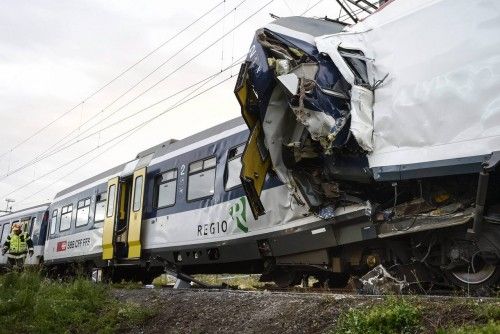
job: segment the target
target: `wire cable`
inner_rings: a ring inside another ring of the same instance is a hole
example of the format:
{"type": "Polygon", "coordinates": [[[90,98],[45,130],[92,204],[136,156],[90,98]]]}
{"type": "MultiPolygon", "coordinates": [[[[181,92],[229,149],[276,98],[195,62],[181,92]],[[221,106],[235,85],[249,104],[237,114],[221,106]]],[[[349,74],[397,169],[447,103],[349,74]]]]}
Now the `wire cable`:
{"type": "MultiPolygon", "coordinates": [[[[118,108],[104,118],[100,120],[100,124],[105,121],[135,101],[184,67],[216,44],[226,36],[246,22],[275,0],[271,0],[264,5],[226,33],[222,35],[201,51],[195,55],[155,83],[118,108]]],[[[78,136],[69,140],[74,140],[80,136],[90,131],[91,127],[82,131],[75,129],[43,152],[42,153],[42,158],[45,154],[50,156],[54,154],[68,142],[63,141],[76,132],[79,132],[78,136]]],[[[146,78],[178,54],[188,46],[194,42],[206,32],[214,27],[214,26],[221,21],[219,20],[210,26],[204,33],[200,34],[186,44],[172,56],[147,75],[146,78]]],[[[36,159],[33,160],[18,168],[13,172],[7,172],[2,178],[13,174],[18,171],[23,169],[30,165],[34,164],[36,159]]],[[[95,116],[103,112],[103,110],[95,114],[85,122],[78,127],[80,128],[89,123],[93,118],[95,116]]],[[[129,89],[112,102],[109,106],[120,99],[124,95],[132,89],[129,89]]],[[[247,0],[242,0],[235,6],[234,11],[246,1],[247,0]]],[[[231,14],[231,10],[223,16],[223,18],[228,16],[231,14]]],[[[134,88],[144,80],[144,78],[132,87],[134,88]]],[[[42,159],[38,159],[37,161],[44,160],[42,159]]]]}
{"type": "MultiPolygon", "coordinates": [[[[120,134],[107,141],[103,144],[96,147],[80,155],[61,165],[38,177],[37,180],[28,182],[18,187],[6,194],[1,197],[7,197],[25,188],[39,180],[57,171],[78,160],[86,156],[100,147],[105,145],[111,142],[124,135],[124,133],[120,134]]],[[[194,99],[218,86],[226,82],[235,76],[233,74],[227,78],[213,85],[199,93],[193,96],[188,99],[178,103],[171,107],[163,111],[159,114],[140,124],[128,130],[127,133],[134,130],[139,129],[172,110],[194,99]]]]}
{"type": "Polygon", "coordinates": [[[47,124],[41,128],[37,130],[31,135],[22,140],[18,143],[0,155],[0,159],[1,158],[10,153],[30,140],[76,109],[87,101],[92,98],[117,80],[148,58],[171,41],[187,30],[209,14],[225,2],[225,0],[222,0],[217,4],[171,37],[130,66],[121,72],[116,76],[99,88],[93,92],[76,105],[55,118],[47,124]]]}
{"type": "MultiPolygon", "coordinates": [[[[248,16],[242,21],[237,25],[214,41],[197,54],[189,59],[180,66],[175,70],[171,72],[166,76],[145,91],[145,92],[151,89],[156,86],[161,82],[165,80],[167,77],[176,72],[188,64],[209,49],[215,45],[223,38],[228,35],[249,20],[275,0],[270,0],[258,9],[248,16]]],[[[210,87],[195,95],[187,100],[168,109],[157,115],[145,122],[140,124],[147,124],[161,116],[167,112],[203,94],[221,84],[225,82],[234,76],[233,75],[216,84],[210,87]]],[[[56,171],[57,171],[71,163],[80,159],[84,157],[93,151],[109,142],[108,140],[106,143],[99,146],[98,147],[84,153],[56,168],[46,173],[39,177],[40,179],[49,175],[56,171]]],[[[18,187],[4,196],[7,197],[20,190],[28,186],[34,182],[29,182],[19,187],[18,187]]],[[[132,132],[135,128],[127,130],[132,132]]],[[[112,139],[111,140],[115,139],[116,137],[112,139]]],[[[139,94],[135,99],[139,96],[139,94]]]]}
{"type": "MultiPolygon", "coordinates": [[[[76,168],[71,171],[49,185],[33,193],[19,201],[16,202],[18,203],[22,203],[36,195],[58,183],[60,180],[65,178],[84,167],[92,162],[97,158],[108,152],[109,151],[104,151],[94,156],[86,162],[80,165],[76,168]]],[[[125,132],[121,134],[123,135],[127,135],[124,137],[115,144],[112,146],[115,146],[121,143],[128,138],[145,126],[144,124],[143,126],[139,127],[136,129],[130,132],[125,132]]],[[[188,94],[182,99],[190,98],[188,97],[194,92],[192,92],[188,94]]],[[[199,87],[204,87],[202,86],[208,82],[208,81],[201,86],[199,87]]]]}
{"type": "MultiPolygon", "coordinates": [[[[188,64],[209,49],[215,45],[223,38],[236,29],[255,15],[268,5],[275,0],[272,0],[248,17],[237,26],[230,30],[228,33],[224,34],[219,38],[197,54],[162,78],[154,84],[146,89],[124,104],[99,121],[101,123],[105,121],[147,93],[188,64]]],[[[177,55],[203,35],[206,32],[211,29],[221,21],[218,20],[201,34],[197,36],[192,40],[186,44],[172,56],[151,72],[144,78],[118,97],[114,101],[101,111],[95,114],[84,123],[81,126],[88,124],[93,118],[95,116],[101,113],[118,100],[129,92],[153,73],[167,63],[171,59],[177,55]]],[[[63,141],[77,131],[75,129],[59,141],[47,149],[45,152],[49,151],[53,149],[57,150],[62,145],[61,141],[63,141]]],[[[247,0],[243,0],[233,9],[235,10],[247,0]]],[[[89,128],[79,133],[81,135],[89,131],[92,128],[89,128]]],[[[231,11],[223,16],[224,18],[231,14],[231,11]]],[[[69,140],[78,139],[78,135],[77,137],[69,140]]]]}
{"type": "MultiPolygon", "coordinates": [[[[46,190],[56,184],[70,175],[74,173],[92,162],[97,158],[108,152],[107,150],[103,150],[105,151],[101,152],[84,163],[79,165],[79,166],[50,184],[20,200],[21,201],[17,201],[17,203],[22,203],[29,199],[46,190]]],[[[139,130],[140,129],[135,129],[137,130],[131,131],[132,132],[122,134],[122,135],[127,135],[115,144],[116,146],[128,138],[139,130]]]]}
{"type": "Polygon", "coordinates": [[[320,0],[318,1],[313,5],[300,14],[300,16],[303,16],[304,15],[319,4],[324,0],[320,0]]]}
{"type": "Polygon", "coordinates": [[[118,120],[98,130],[91,133],[86,136],[64,146],[62,146],[56,150],[39,156],[23,165],[1,176],[0,177],[0,181],[1,181],[14,174],[26,168],[46,159],[67,149],[89,138],[121,123],[146,111],[188,90],[204,83],[208,82],[223,73],[242,63],[241,56],[238,60],[224,69],[204,78],[174,93],[139,110],[132,114],[118,120]]]}

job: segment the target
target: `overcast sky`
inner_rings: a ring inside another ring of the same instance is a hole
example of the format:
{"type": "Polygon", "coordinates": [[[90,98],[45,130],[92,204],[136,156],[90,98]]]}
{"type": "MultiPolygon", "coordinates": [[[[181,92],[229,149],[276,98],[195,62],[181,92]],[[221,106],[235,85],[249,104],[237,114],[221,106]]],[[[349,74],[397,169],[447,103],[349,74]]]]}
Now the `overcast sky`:
{"type": "MultiPolygon", "coordinates": [[[[4,209],[6,197],[15,199],[14,210],[50,201],[56,192],[116,165],[133,159],[138,152],[171,138],[179,139],[240,115],[239,106],[233,94],[235,77],[214,89],[164,114],[131,134],[130,129],[179,103],[191,89],[108,129],[99,130],[226,68],[247,52],[255,30],[271,21],[270,13],[280,16],[300,15],[319,0],[275,0],[219,42],[214,42],[268,2],[270,0],[227,0],[201,20],[116,81],[88,100],[88,96],[117,75],[173,36],[222,0],[170,1],[68,1],[40,1],[0,0],[0,209],[4,209]],[[16,173],[11,173],[51,148],[74,142],[77,135],[82,138],[93,135],[68,148],[16,173]],[[76,105],[78,107],[24,144],[18,144],[76,105]],[[121,95],[169,58],[168,62],[136,87],[119,99],[121,95]],[[169,74],[208,46],[206,51],[175,73],[169,74]],[[166,76],[170,76],[148,92],[131,102],[137,96],[166,76]],[[203,36],[175,55],[178,51],[204,31],[203,36]],[[116,137],[129,132],[129,137],[116,137]]],[[[338,16],[338,7],[334,0],[323,0],[308,12],[305,16],[334,17],[338,16]]],[[[216,77],[191,94],[196,94],[233,75],[237,75],[239,66],[216,77]]]]}

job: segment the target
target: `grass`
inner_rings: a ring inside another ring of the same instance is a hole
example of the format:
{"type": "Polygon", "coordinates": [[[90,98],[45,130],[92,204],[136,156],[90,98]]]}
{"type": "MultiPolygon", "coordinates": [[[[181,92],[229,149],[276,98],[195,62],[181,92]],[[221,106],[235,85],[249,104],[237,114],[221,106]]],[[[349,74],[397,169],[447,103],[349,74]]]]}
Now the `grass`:
{"type": "Polygon", "coordinates": [[[78,278],[68,282],[59,282],[46,279],[37,272],[26,271],[22,273],[10,272],[0,277],[0,333],[113,333],[130,326],[139,325],[154,315],[154,312],[131,303],[117,302],[109,293],[109,286],[102,284],[94,284],[87,279],[78,278]]]}
{"type": "Polygon", "coordinates": [[[458,327],[454,327],[438,330],[438,334],[483,334],[493,334],[500,333],[500,308],[498,303],[479,303],[475,301],[467,303],[469,305],[460,305],[463,307],[470,307],[473,311],[476,317],[476,323],[474,324],[465,325],[458,327]]]}
{"type": "Polygon", "coordinates": [[[495,334],[500,333],[500,321],[496,321],[490,320],[485,324],[464,326],[456,328],[452,328],[444,330],[439,330],[436,334],[495,334]]]}
{"type": "Polygon", "coordinates": [[[443,311],[439,316],[450,317],[449,310],[445,310],[428,303],[424,300],[418,298],[398,297],[392,296],[379,303],[361,307],[352,308],[343,313],[339,318],[335,329],[332,333],[338,334],[342,333],[355,334],[372,334],[379,333],[383,334],[433,332],[440,334],[464,334],[468,333],[477,334],[487,334],[500,333],[500,308],[498,302],[485,302],[481,300],[454,301],[446,301],[446,306],[451,307],[452,313],[456,316],[452,319],[448,318],[436,328],[429,322],[429,317],[438,316],[435,312],[443,311]],[[438,328],[443,325],[446,328],[438,328]]]}
{"type": "Polygon", "coordinates": [[[374,306],[350,309],[347,312],[340,316],[334,333],[365,334],[420,333],[421,329],[421,325],[422,313],[421,309],[410,301],[402,298],[391,297],[387,299],[382,303],[374,306]]]}

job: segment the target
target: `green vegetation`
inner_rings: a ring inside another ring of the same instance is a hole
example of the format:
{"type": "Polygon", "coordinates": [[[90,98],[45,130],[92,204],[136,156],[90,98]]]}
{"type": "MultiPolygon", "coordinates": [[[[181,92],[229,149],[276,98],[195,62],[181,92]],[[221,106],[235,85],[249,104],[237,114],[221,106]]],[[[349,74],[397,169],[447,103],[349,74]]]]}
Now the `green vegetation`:
{"type": "Polygon", "coordinates": [[[457,328],[453,328],[445,330],[440,330],[436,333],[441,334],[495,334],[500,333],[500,321],[494,321],[492,320],[485,324],[477,325],[464,326],[457,328]]]}
{"type": "Polygon", "coordinates": [[[422,313],[420,308],[412,303],[408,300],[401,298],[392,297],[377,305],[369,307],[351,309],[340,317],[338,321],[337,326],[334,333],[365,334],[373,334],[412,333],[419,333],[421,330],[421,325],[422,313]]]}
{"type": "Polygon", "coordinates": [[[458,327],[453,327],[446,329],[441,329],[436,333],[441,334],[479,334],[493,334],[500,333],[500,307],[498,303],[479,303],[474,301],[463,305],[458,306],[471,308],[476,317],[476,324],[471,324],[458,327]]]}
{"type": "MultiPolygon", "coordinates": [[[[437,309],[432,304],[418,298],[398,297],[392,296],[380,303],[350,309],[339,317],[334,333],[367,334],[383,333],[387,334],[404,333],[417,333],[430,330],[435,331],[436,329],[429,326],[425,319],[432,318],[432,314],[440,311],[439,305],[437,309]]],[[[461,300],[456,302],[450,301],[445,302],[446,307],[456,310],[456,317],[443,323],[447,327],[437,330],[437,334],[464,334],[468,333],[477,334],[487,334],[500,333],[500,308],[498,302],[486,302],[479,300],[461,300]]],[[[443,309],[443,314],[449,313],[450,309],[443,309]]]]}
{"type": "Polygon", "coordinates": [[[476,314],[479,319],[487,320],[488,321],[493,320],[499,322],[500,322],[500,305],[497,303],[483,303],[479,304],[476,304],[474,308],[476,314]]]}
{"type": "Polygon", "coordinates": [[[9,333],[112,333],[130,326],[139,325],[154,315],[152,311],[130,303],[119,302],[110,296],[108,285],[94,284],[87,279],[78,278],[68,282],[59,282],[43,278],[39,273],[26,271],[22,273],[11,272],[0,276],[0,319],[1,327],[0,332],[9,333]]]}

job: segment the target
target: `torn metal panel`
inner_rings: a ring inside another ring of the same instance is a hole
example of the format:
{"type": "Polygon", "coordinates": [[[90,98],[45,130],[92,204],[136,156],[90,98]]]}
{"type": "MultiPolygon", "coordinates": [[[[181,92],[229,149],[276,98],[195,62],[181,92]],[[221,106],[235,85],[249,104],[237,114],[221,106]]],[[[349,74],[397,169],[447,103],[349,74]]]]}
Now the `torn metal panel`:
{"type": "Polygon", "coordinates": [[[355,137],[359,145],[365,150],[369,152],[373,151],[373,108],[374,96],[373,91],[358,85],[353,85],[351,89],[351,126],[350,131],[355,137]]]}
{"type": "MultiPolygon", "coordinates": [[[[264,210],[258,197],[260,193],[255,180],[251,175],[256,169],[260,169],[259,175],[267,169],[267,159],[252,159],[260,142],[268,154],[274,170],[289,189],[291,197],[298,205],[321,204],[321,186],[311,180],[319,177],[291,173],[294,166],[304,160],[319,158],[318,154],[327,153],[334,145],[342,145],[348,137],[348,132],[345,128],[348,111],[344,108],[346,98],[345,85],[337,82],[342,78],[331,62],[318,53],[314,45],[314,38],[327,33],[339,32],[342,28],[342,24],[298,17],[277,20],[263,29],[257,31],[246,61],[240,72],[235,92],[242,108],[242,114],[253,135],[255,128],[261,127],[262,131],[250,138],[242,160],[253,167],[242,170],[242,179],[250,205],[255,216],[263,214],[264,210]],[[325,152],[317,152],[314,141],[320,142],[325,152]],[[305,188],[311,189],[309,196],[303,193],[305,188]]],[[[315,174],[320,175],[320,170],[315,174]]]]}
{"type": "Polygon", "coordinates": [[[257,123],[253,128],[241,159],[242,165],[241,174],[240,178],[250,203],[250,207],[255,218],[264,214],[265,214],[265,209],[260,199],[260,195],[262,191],[267,174],[271,166],[271,161],[268,153],[261,141],[263,137],[261,123],[257,123]]]}
{"type": "Polygon", "coordinates": [[[263,143],[264,135],[262,129],[262,125],[259,121],[257,116],[252,111],[256,106],[256,101],[259,99],[249,82],[248,74],[250,63],[246,62],[241,67],[237,83],[235,89],[235,93],[240,104],[243,117],[251,132],[248,141],[241,159],[242,161],[242,168],[240,176],[241,181],[247,195],[252,213],[255,218],[265,213],[265,209],[260,198],[264,183],[268,172],[271,167],[271,161],[267,149],[263,143]]]}
{"type": "Polygon", "coordinates": [[[375,82],[372,70],[373,66],[372,59],[366,56],[366,54],[372,54],[366,48],[362,37],[351,34],[340,33],[326,38],[317,38],[316,42],[319,50],[328,54],[347,82],[351,84],[350,95],[350,116],[351,118],[350,131],[353,134],[361,148],[369,152],[373,151],[373,118],[374,88],[369,82],[375,82]]]}
{"type": "Polygon", "coordinates": [[[381,224],[378,229],[378,238],[386,238],[401,235],[445,228],[465,224],[469,222],[473,219],[474,213],[473,208],[469,208],[463,211],[450,213],[444,209],[435,210],[428,214],[423,214],[411,216],[405,219],[400,219],[381,224]]]}
{"type": "Polygon", "coordinates": [[[285,157],[282,150],[286,147],[293,146],[294,141],[297,140],[296,136],[301,137],[304,128],[292,120],[293,116],[288,111],[288,105],[283,97],[283,92],[280,88],[275,88],[270,100],[263,123],[263,128],[265,144],[268,149],[271,162],[274,170],[280,179],[288,188],[292,198],[299,205],[304,206],[306,202],[297,190],[297,186],[295,181],[284,161],[285,157]]]}

